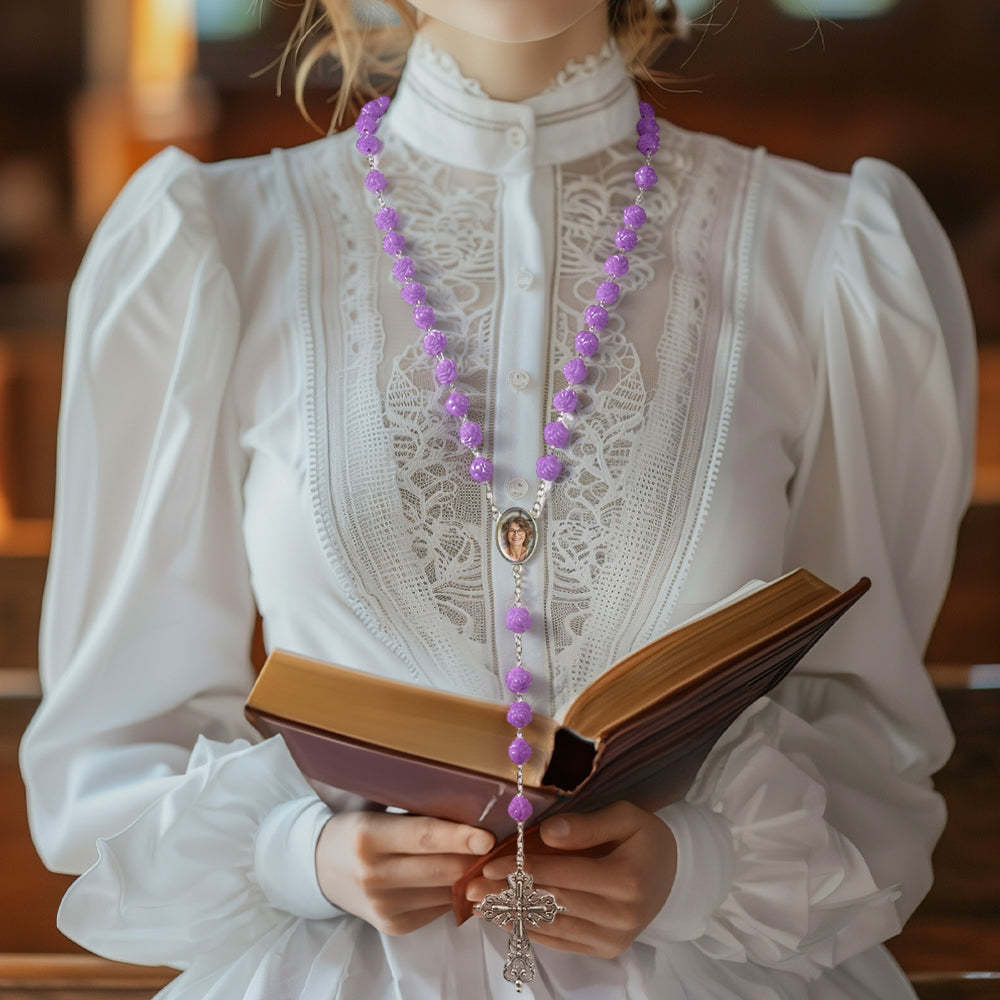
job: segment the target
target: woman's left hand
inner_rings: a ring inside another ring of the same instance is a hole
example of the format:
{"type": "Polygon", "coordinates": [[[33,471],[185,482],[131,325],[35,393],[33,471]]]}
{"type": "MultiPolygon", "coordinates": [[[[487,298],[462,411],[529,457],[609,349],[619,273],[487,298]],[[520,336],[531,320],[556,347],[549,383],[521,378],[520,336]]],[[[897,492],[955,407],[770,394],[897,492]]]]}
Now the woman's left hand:
{"type": "MultiPolygon", "coordinates": [[[[527,928],[530,940],[553,948],[608,958],[618,957],[662,908],[673,885],[676,868],[676,842],[670,829],[658,816],[623,800],[594,812],[565,814],[542,821],[540,832],[545,844],[569,851],[615,842],[615,848],[600,858],[537,854],[526,858],[525,869],[533,876],[535,887],[553,891],[557,901],[569,910],[558,914],[553,923],[527,928]],[[564,833],[560,831],[559,822],[568,824],[564,833]]],[[[483,876],[469,881],[467,899],[479,901],[487,894],[508,888],[505,875],[514,869],[513,857],[493,859],[483,869],[483,876]]]]}

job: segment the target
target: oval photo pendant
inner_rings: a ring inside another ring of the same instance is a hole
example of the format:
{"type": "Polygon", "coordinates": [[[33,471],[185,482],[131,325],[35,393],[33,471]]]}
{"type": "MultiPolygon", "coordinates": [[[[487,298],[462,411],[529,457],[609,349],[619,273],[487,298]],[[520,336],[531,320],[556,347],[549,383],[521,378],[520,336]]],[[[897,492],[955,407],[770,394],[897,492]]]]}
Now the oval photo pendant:
{"type": "Polygon", "coordinates": [[[498,550],[504,559],[511,563],[524,563],[534,554],[539,537],[539,532],[536,520],[527,510],[519,507],[509,507],[502,512],[497,522],[495,530],[495,539],[498,550]]]}

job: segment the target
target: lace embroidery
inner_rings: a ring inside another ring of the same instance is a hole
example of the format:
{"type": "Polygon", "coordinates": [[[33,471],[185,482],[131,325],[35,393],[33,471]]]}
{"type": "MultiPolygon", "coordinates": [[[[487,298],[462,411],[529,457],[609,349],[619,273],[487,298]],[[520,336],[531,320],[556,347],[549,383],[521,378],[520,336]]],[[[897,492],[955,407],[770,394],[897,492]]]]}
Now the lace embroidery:
{"type": "Polygon", "coordinates": [[[488,97],[478,80],[463,75],[453,56],[447,52],[434,47],[426,36],[416,33],[409,51],[409,58],[416,58],[452,82],[465,92],[475,96],[488,97]]]}
{"type": "MultiPolygon", "coordinates": [[[[478,80],[464,75],[451,53],[435,48],[426,36],[416,33],[410,49],[410,58],[416,58],[467,93],[476,96],[489,97],[478,80]]],[[[608,38],[597,53],[589,53],[582,60],[570,59],[541,92],[546,93],[563,88],[578,80],[594,75],[601,66],[620,53],[615,38],[608,38]]]]}
{"type": "Polygon", "coordinates": [[[602,46],[598,53],[589,53],[581,60],[570,59],[562,70],[560,70],[542,92],[547,93],[564,87],[577,80],[592,76],[601,66],[620,53],[615,40],[612,36],[602,46]]]}
{"type": "MultiPolygon", "coordinates": [[[[661,181],[645,202],[650,220],[597,355],[566,460],[574,472],[551,494],[544,517],[545,663],[533,664],[549,702],[538,706],[554,715],[611,663],[639,644],[644,630],[666,627],[663,594],[688,559],[706,472],[699,458],[715,431],[712,390],[720,326],[708,322],[712,297],[706,265],[708,243],[721,212],[718,183],[735,158],[718,144],[668,126],[672,135],[655,162],[661,181]]],[[[373,232],[351,144],[333,141],[325,168],[314,180],[313,205],[333,204],[323,241],[338,245],[336,272],[323,276],[324,287],[338,289],[327,315],[327,394],[313,412],[329,421],[329,488],[320,492],[336,541],[329,551],[373,620],[365,623],[417,673],[438,686],[503,701],[494,636],[497,604],[483,552],[492,526],[481,489],[463,474],[468,457],[440,412],[438,388],[373,232]]],[[[397,142],[382,154],[413,254],[443,328],[462,332],[448,343],[475,411],[484,415],[484,451],[491,454],[496,370],[494,317],[505,279],[496,223],[503,178],[432,161],[397,142]]],[[[560,385],[558,375],[608,250],[607,220],[631,197],[634,150],[628,140],[580,162],[555,168],[556,243],[545,408],[560,385]]]]}

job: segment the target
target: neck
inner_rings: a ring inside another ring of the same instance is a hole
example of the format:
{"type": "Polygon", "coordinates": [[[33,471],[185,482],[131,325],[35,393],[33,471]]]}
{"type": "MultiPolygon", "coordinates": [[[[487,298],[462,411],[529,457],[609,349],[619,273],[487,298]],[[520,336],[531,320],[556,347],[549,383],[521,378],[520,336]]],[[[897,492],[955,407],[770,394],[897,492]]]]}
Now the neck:
{"type": "Polygon", "coordinates": [[[455,59],[462,74],[477,80],[491,98],[506,101],[520,101],[542,91],[569,61],[583,59],[586,55],[598,52],[609,37],[606,3],[600,2],[570,27],[556,35],[532,41],[506,42],[474,35],[432,17],[423,20],[419,30],[435,48],[447,52],[455,59]]]}

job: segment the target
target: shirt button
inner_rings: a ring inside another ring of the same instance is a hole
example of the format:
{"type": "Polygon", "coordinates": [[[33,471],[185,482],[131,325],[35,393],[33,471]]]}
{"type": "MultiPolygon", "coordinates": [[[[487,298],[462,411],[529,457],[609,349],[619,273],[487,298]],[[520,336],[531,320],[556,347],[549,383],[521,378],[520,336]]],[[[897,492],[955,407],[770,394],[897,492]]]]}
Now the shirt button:
{"type": "Polygon", "coordinates": [[[511,147],[518,150],[524,148],[527,142],[527,135],[525,129],[519,125],[513,125],[507,129],[506,136],[508,142],[511,147]]]}
{"type": "Polygon", "coordinates": [[[509,372],[507,376],[508,385],[515,390],[521,390],[526,388],[530,382],[530,377],[527,372],[519,369],[516,369],[509,372]]]}
{"type": "Polygon", "coordinates": [[[517,286],[522,290],[527,290],[532,286],[534,279],[534,275],[529,269],[521,267],[516,273],[515,278],[517,286]]]}
{"type": "Polygon", "coordinates": [[[514,477],[506,481],[505,488],[508,495],[514,499],[518,499],[524,496],[528,492],[529,484],[524,478],[518,477],[514,477]]]}

